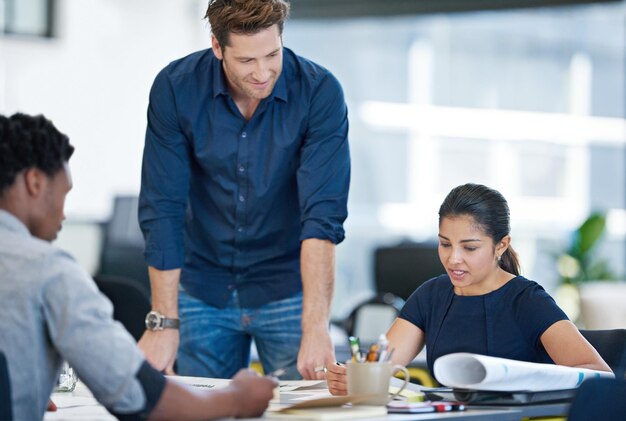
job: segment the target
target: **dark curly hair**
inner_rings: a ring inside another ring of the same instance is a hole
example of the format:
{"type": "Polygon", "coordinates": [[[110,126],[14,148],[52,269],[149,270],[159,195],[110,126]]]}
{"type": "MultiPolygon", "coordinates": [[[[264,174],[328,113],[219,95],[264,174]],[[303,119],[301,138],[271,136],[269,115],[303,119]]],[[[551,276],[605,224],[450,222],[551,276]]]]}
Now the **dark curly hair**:
{"type": "Polygon", "coordinates": [[[17,113],[10,117],[0,116],[0,195],[14,183],[16,175],[25,170],[32,168],[37,168],[50,176],[55,175],[69,159],[74,152],[74,148],[69,142],[69,138],[57,130],[53,123],[41,115],[33,116],[17,113]]]}
{"type": "Polygon", "coordinates": [[[205,17],[209,22],[213,34],[222,48],[228,46],[230,33],[250,35],[255,34],[274,25],[278,25],[279,34],[282,34],[284,22],[288,16],[290,7],[288,2],[281,0],[210,0],[208,6],[205,17]]]}

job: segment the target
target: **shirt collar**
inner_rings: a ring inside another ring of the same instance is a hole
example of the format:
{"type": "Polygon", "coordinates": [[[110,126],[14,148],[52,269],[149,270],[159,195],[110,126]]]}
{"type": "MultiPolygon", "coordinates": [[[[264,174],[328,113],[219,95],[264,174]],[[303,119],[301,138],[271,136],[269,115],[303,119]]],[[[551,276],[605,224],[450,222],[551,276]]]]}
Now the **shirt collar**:
{"type": "Polygon", "coordinates": [[[26,225],[15,216],[9,212],[2,209],[0,209],[0,228],[1,228],[26,236],[31,236],[31,235],[26,225]]]}
{"type": "Polygon", "coordinates": [[[282,71],[275,85],[270,97],[274,97],[279,99],[285,102],[288,102],[288,98],[285,73],[286,71],[284,57],[283,60],[283,66],[282,71]]]}
{"type": "MultiPolygon", "coordinates": [[[[213,97],[215,98],[220,95],[230,95],[226,81],[226,77],[223,71],[222,63],[223,62],[215,57],[212,64],[213,86],[213,97]]],[[[286,70],[285,56],[283,53],[283,64],[281,73],[269,97],[264,100],[268,101],[274,98],[277,98],[287,103],[288,98],[285,72],[286,70]]]]}
{"type": "Polygon", "coordinates": [[[225,80],[225,76],[223,72],[222,64],[221,60],[214,56],[214,60],[212,60],[212,67],[211,72],[213,76],[213,97],[215,98],[219,95],[229,95],[227,86],[225,80]]]}

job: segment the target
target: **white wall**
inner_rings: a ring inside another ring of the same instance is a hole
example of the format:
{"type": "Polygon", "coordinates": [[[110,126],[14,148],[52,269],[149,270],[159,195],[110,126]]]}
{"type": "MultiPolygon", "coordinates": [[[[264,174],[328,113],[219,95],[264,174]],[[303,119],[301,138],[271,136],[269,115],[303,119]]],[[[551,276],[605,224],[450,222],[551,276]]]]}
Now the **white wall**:
{"type": "Polygon", "coordinates": [[[52,120],[58,128],[69,136],[76,149],[71,165],[74,178],[74,189],[67,198],[66,214],[71,218],[105,218],[109,213],[114,193],[138,193],[149,89],[158,71],[172,60],[208,46],[210,33],[207,23],[203,18],[207,1],[201,0],[59,0],[56,19],[56,37],[51,40],[0,36],[0,114],[10,114],[19,111],[31,114],[43,113],[52,120]]]}

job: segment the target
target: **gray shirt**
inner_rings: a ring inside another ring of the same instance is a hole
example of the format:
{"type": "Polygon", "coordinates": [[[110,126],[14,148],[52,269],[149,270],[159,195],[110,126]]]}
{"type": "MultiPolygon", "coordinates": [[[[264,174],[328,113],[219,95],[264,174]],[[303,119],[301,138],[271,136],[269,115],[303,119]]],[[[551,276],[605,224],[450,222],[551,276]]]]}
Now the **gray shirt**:
{"type": "Polygon", "coordinates": [[[12,390],[13,413],[16,420],[33,420],[42,418],[60,370],[62,360],[67,360],[98,400],[109,409],[121,413],[136,412],[145,406],[146,397],[136,375],[145,359],[134,340],[122,325],[112,319],[112,304],[98,290],[90,276],[66,253],[48,243],[32,236],[25,225],[10,213],[0,210],[0,348],[7,356],[12,390]]]}

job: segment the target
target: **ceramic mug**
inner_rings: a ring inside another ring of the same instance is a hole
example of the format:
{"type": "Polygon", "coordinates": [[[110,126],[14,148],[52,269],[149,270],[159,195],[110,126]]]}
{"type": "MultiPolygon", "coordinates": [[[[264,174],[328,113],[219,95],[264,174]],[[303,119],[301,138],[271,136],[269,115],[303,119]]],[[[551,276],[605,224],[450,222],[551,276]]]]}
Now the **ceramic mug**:
{"type": "Polygon", "coordinates": [[[356,402],[357,405],[386,405],[390,400],[398,395],[405,388],[409,381],[410,376],[408,370],[403,365],[393,365],[389,362],[368,362],[362,363],[352,362],[348,362],[346,366],[347,372],[347,381],[348,395],[358,394],[377,395],[362,401],[356,402]],[[404,383],[396,393],[390,396],[389,392],[390,378],[399,371],[404,372],[404,383]]]}

